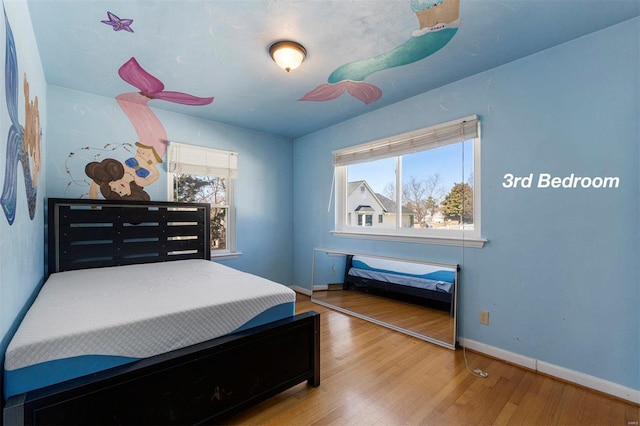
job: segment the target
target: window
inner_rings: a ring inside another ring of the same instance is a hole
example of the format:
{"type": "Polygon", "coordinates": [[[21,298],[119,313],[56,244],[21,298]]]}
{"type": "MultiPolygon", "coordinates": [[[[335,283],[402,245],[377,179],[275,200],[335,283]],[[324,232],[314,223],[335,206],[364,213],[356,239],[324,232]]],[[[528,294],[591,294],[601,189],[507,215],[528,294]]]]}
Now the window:
{"type": "Polygon", "coordinates": [[[454,245],[483,246],[484,240],[480,236],[480,123],[475,115],[451,122],[339,150],[333,153],[336,181],[336,235],[404,241],[415,241],[454,245]],[[357,225],[350,222],[353,216],[357,216],[357,225]],[[378,221],[373,224],[373,215],[378,215],[378,221]]]}
{"type": "Polygon", "coordinates": [[[372,226],[373,224],[373,216],[370,214],[358,214],[358,226],[372,226]]]}
{"type": "Polygon", "coordinates": [[[178,143],[171,141],[168,152],[168,159],[169,199],[175,201],[209,203],[211,207],[210,227],[211,231],[211,252],[213,257],[228,256],[235,252],[233,202],[233,185],[237,172],[237,153],[178,143]]]}

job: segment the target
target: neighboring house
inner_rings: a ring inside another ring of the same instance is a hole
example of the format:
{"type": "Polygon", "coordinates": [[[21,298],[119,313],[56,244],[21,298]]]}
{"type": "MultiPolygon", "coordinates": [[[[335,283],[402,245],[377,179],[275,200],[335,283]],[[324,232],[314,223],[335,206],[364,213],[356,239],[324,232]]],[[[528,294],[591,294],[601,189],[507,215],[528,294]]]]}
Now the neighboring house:
{"type": "MultiPolygon", "coordinates": [[[[384,227],[393,228],[395,226],[397,211],[395,202],[381,194],[374,192],[363,179],[362,181],[348,182],[347,193],[348,214],[347,223],[352,226],[361,226],[384,227]]],[[[402,206],[402,227],[412,227],[413,225],[415,212],[402,206]]]]}
{"type": "Polygon", "coordinates": [[[432,213],[427,214],[427,215],[424,219],[424,223],[431,226],[432,227],[437,224],[444,224],[445,220],[445,217],[443,213],[441,208],[435,208],[432,213]]]}

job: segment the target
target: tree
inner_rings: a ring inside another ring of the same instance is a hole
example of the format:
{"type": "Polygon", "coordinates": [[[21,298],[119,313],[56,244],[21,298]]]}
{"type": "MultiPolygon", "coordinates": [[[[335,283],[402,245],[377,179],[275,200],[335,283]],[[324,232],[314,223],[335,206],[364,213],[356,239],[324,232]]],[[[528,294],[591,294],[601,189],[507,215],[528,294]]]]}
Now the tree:
{"type": "Polygon", "coordinates": [[[207,203],[214,205],[222,205],[226,204],[226,179],[206,176],[199,176],[187,174],[174,174],[174,197],[177,201],[207,203]]]}
{"type": "Polygon", "coordinates": [[[441,204],[443,208],[443,213],[448,220],[456,220],[462,223],[473,223],[473,190],[469,184],[465,183],[459,183],[454,185],[441,204]]]}
{"type": "Polygon", "coordinates": [[[392,200],[395,202],[396,198],[395,183],[390,182],[385,185],[385,186],[383,190],[383,195],[392,200]]]}
{"type": "Polygon", "coordinates": [[[430,216],[433,216],[438,205],[444,194],[445,190],[440,184],[440,179],[441,177],[439,173],[434,174],[429,176],[424,180],[426,187],[426,193],[428,196],[426,202],[428,211],[430,216]]]}
{"type": "Polygon", "coordinates": [[[424,219],[427,214],[427,209],[426,202],[427,198],[426,193],[425,180],[419,180],[412,176],[411,176],[409,181],[403,184],[403,189],[402,193],[403,199],[403,205],[407,208],[415,212],[414,221],[416,223],[422,224],[424,219]]]}
{"type": "Polygon", "coordinates": [[[425,202],[427,210],[428,211],[430,216],[433,216],[435,210],[438,206],[438,201],[433,196],[429,196],[425,202]]]}
{"type": "Polygon", "coordinates": [[[438,199],[442,197],[443,190],[440,184],[440,175],[436,173],[421,180],[411,176],[409,181],[403,184],[403,202],[406,207],[416,212],[415,217],[415,222],[422,224],[428,216],[432,216],[436,207],[438,206],[438,199]]]}
{"type": "Polygon", "coordinates": [[[213,207],[226,205],[226,179],[206,176],[198,176],[187,174],[175,174],[173,179],[174,183],[174,197],[176,201],[188,202],[207,203],[212,204],[211,213],[211,247],[217,249],[224,249],[226,246],[226,221],[227,207],[213,207]]]}
{"type": "Polygon", "coordinates": [[[203,202],[202,192],[204,187],[208,186],[208,182],[197,177],[187,174],[175,174],[173,179],[174,185],[174,198],[176,201],[189,202],[203,202]]]}

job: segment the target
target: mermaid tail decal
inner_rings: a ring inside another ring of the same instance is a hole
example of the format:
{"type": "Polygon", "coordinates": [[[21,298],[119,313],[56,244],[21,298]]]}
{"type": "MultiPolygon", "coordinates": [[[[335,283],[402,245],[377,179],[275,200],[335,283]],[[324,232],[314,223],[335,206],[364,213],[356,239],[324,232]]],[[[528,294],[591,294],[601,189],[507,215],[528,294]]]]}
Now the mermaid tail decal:
{"type": "Polygon", "coordinates": [[[5,64],[5,86],[7,107],[11,122],[14,125],[18,125],[18,95],[17,54],[13,34],[5,11],[4,16],[6,31],[6,41],[5,64]]]}
{"type": "Polygon", "coordinates": [[[22,157],[20,147],[22,144],[22,136],[17,128],[12,124],[9,130],[7,141],[6,165],[4,185],[2,195],[0,200],[4,213],[10,225],[14,223],[16,211],[17,189],[17,166],[22,157]]]}
{"type": "MultiPolygon", "coordinates": [[[[7,107],[11,123],[7,138],[6,165],[2,195],[0,197],[0,203],[10,226],[15,221],[17,194],[18,161],[22,163],[22,167],[25,185],[29,215],[32,220],[35,216],[37,190],[34,179],[32,179],[29,156],[33,154],[35,171],[39,171],[39,129],[30,129],[29,135],[36,140],[25,141],[25,129],[18,123],[18,75],[17,58],[14,37],[3,6],[6,34],[5,71],[5,87],[7,107]]],[[[37,97],[34,109],[30,103],[28,97],[28,84],[25,77],[25,93],[28,124],[38,124],[39,120],[31,114],[37,114],[37,97]]]]}
{"type": "Polygon", "coordinates": [[[335,83],[346,80],[359,81],[363,81],[370,75],[376,72],[395,67],[411,64],[427,57],[439,50],[450,41],[457,32],[457,28],[448,28],[435,32],[427,33],[423,35],[413,37],[401,45],[383,54],[371,58],[353,62],[343,65],[332,72],[328,79],[328,83],[335,83]]]}
{"type": "Polygon", "coordinates": [[[367,77],[376,72],[413,63],[423,59],[438,51],[447,44],[457,32],[457,26],[451,25],[457,21],[459,4],[459,0],[442,0],[434,6],[433,1],[425,2],[413,0],[411,5],[418,16],[421,28],[415,32],[412,37],[404,43],[389,51],[375,57],[348,63],[339,67],[331,73],[328,79],[328,84],[322,84],[298,100],[307,101],[325,101],[335,99],[347,90],[353,96],[367,104],[375,101],[381,97],[382,91],[375,86],[363,82],[367,77]],[[448,23],[441,23],[441,19],[445,19],[448,23]]]}
{"type": "Polygon", "coordinates": [[[188,105],[207,105],[213,101],[213,97],[202,98],[179,92],[165,91],[163,83],[143,69],[133,57],[120,67],[118,73],[123,80],[139,89],[141,92],[125,93],[117,96],[116,100],[133,125],[140,143],[154,149],[157,159],[161,159],[166,151],[167,135],[162,123],[147,105],[150,100],[157,99],[188,105]]]}
{"type": "Polygon", "coordinates": [[[158,79],[150,74],[141,67],[134,57],[121,66],[118,72],[122,79],[140,90],[142,94],[151,99],[159,99],[187,105],[205,105],[209,104],[213,101],[213,97],[202,98],[179,92],[164,91],[164,84],[158,79]]]}
{"type": "Polygon", "coordinates": [[[340,81],[334,84],[322,84],[299,100],[308,101],[323,101],[335,99],[342,95],[346,91],[354,97],[360,100],[366,104],[373,102],[380,98],[382,94],[381,90],[376,86],[368,83],[345,80],[346,81],[340,81]]]}

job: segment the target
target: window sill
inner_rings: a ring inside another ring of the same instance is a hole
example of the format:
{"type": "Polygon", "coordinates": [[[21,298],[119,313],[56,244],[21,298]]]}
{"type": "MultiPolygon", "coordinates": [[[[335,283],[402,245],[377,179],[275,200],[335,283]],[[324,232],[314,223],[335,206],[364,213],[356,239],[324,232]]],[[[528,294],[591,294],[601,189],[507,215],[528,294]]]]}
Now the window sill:
{"type": "Polygon", "coordinates": [[[333,236],[344,238],[351,238],[384,241],[403,242],[423,244],[428,244],[452,246],[457,246],[475,248],[483,248],[485,243],[489,240],[481,238],[437,237],[438,236],[426,236],[396,235],[377,233],[363,233],[344,231],[339,231],[335,230],[331,232],[333,236]]]}
{"type": "Polygon", "coordinates": [[[226,260],[230,260],[239,258],[242,254],[241,252],[224,252],[222,253],[211,253],[211,260],[213,261],[226,260]]]}

